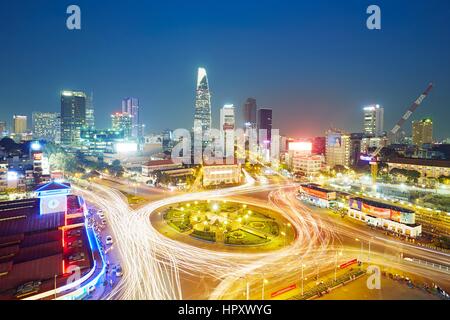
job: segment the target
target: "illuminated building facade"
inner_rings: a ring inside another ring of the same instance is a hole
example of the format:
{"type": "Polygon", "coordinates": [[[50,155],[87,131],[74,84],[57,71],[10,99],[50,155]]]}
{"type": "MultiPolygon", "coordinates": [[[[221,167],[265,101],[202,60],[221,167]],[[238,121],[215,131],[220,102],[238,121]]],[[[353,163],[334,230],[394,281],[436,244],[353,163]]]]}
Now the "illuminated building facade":
{"type": "Polygon", "coordinates": [[[350,135],[338,130],[328,130],[326,136],[326,152],[325,150],[326,165],[332,168],[337,165],[348,167],[350,164],[351,154],[350,135]]]}
{"type": "Polygon", "coordinates": [[[124,139],[131,139],[133,136],[133,117],[131,114],[127,113],[115,113],[111,115],[112,127],[113,131],[119,131],[123,132],[123,135],[124,139]]]}
{"type": "Polygon", "coordinates": [[[364,112],[363,130],[366,135],[373,136],[380,136],[383,134],[384,126],[384,108],[377,104],[378,105],[371,105],[363,108],[364,112]]]}
{"type": "Polygon", "coordinates": [[[119,143],[124,141],[123,131],[117,131],[108,129],[106,130],[83,128],[81,131],[81,138],[82,150],[86,155],[101,156],[105,153],[114,153],[115,148],[115,144],[119,143]]]}
{"type": "Polygon", "coordinates": [[[257,104],[256,99],[252,98],[248,98],[245,103],[244,106],[244,124],[246,129],[250,129],[251,128],[256,129],[257,125],[257,104]]]}
{"type": "Polygon", "coordinates": [[[14,115],[13,118],[13,133],[17,135],[20,135],[26,133],[27,129],[27,116],[21,115],[14,115]]]}
{"type": "Polygon", "coordinates": [[[299,199],[312,204],[319,207],[328,208],[335,206],[337,197],[336,192],[319,186],[320,185],[309,183],[311,184],[305,184],[301,185],[299,192],[299,199]]]}
{"type": "Polygon", "coordinates": [[[59,113],[43,112],[33,112],[32,117],[33,138],[37,140],[44,140],[52,142],[59,144],[61,141],[61,119],[59,113]]]}
{"type": "Polygon", "coordinates": [[[80,141],[81,129],[86,126],[86,93],[79,91],[61,91],[61,145],[69,147],[80,147],[80,141]]]}
{"type": "MultiPolygon", "coordinates": [[[[206,69],[202,68],[198,68],[198,73],[195,104],[194,127],[194,132],[198,133],[203,132],[203,134],[208,134],[211,128],[212,121],[211,118],[211,97],[208,80],[207,76],[206,69]]],[[[208,135],[206,140],[209,141],[208,135]]]]}
{"type": "Polygon", "coordinates": [[[89,94],[91,95],[87,95],[86,102],[86,127],[92,129],[96,128],[95,127],[95,115],[93,99],[93,93],[89,94]]]}
{"type": "Polygon", "coordinates": [[[266,140],[270,142],[271,141],[272,119],[272,109],[266,108],[260,108],[262,109],[258,109],[257,115],[258,115],[257,119],[258,123],[257,124],[259,132],[259,143],[261,144],[266,140]],[[265,137],[260,135],[260,130],[266,130],[267,134],[265,137]]]}
{"type": "Polygon", "coordinates": [[[216,165],[203,165],[203,186],[207,187],[210,186],[226,185],[231,184],[237,184],[241,182],[241,164],[226,164],[220,165],[214,164],[216,165]]]}
{"type": "Polygon", "coordinates": [[[354,219],[366,222],[369,226],[377,227],[413,238],[421,235],[422,231],[422,226],[415,223],[415,212],[411,210],[383,203],[362,198],[349,198],[349,209],[348,216],[354,219]]]}
{"type": "Polygon", "coordinates": [[[431,119],[427,118],[419,121],[413,121],[412,124],[412,140],[413,144],[418,146],[420,147],[424,144],[429,144],[433,142],[433,123],[431,119]]]}
{"type": "Polygon", "coordinates": [[[127,114],[131,116],[131,128],[130,137],[135,138],[133,139],[139,140],[143,137],[144,133],[144,127],[141,122],[140,115],[140,106],[139,99],[130,97],[129,97],[122,100],[122,113],[127,114]]]}

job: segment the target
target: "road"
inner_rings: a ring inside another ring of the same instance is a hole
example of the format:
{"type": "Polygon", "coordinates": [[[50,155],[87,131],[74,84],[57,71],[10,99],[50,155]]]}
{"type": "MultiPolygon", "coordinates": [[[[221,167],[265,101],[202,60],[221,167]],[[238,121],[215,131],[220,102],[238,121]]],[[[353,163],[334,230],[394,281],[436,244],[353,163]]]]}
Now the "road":
{"type": "MultiPolygon", "coordinates": [[[[315,208],[309,207],[296,200],[296,187],[290,183],[280,184],[257,185],[251,178],[247,176],[247,184],[238,187],[188,194],[158,193],[155,200],[133,211],[128,205],[127,200],[117,188],[117,184],[104,184],[92,183],[93,192],[81,191],[88,200],[104,208],[115,243],[115,250],[119,251],[125,276],[106,298],[111,299],[136,299],[140,300],[153,299],[166,300],[183,299],[220,299],[229,298],[240,299],[245,298],[260,299],[264,278],[267,282],[265,290],[269,292],[290,283],[300,283],[302,268],[304,278],[310,278],[319,272],[331,272],[336,265],[353,258],[358,258],[364,261],[405,271],[433,280],[445,288],[450,287],[448,274],[441,271],[405,262],[400,254],[418,256],[428,261],[450,266],[449,254],[435,252],[396,240],[381,233],[373,231],[365,225],[359,225],[315,208]],[[167,238],[156,229],[151,222],[150,216],[160,208],[174,203],[209,199],[229,199],[247,202],[279,211],[290,223],[297,233],[296,239],[288,246],[274,252],[251,253],[237,252],[223,252],[190,245],[167,238]],[[367,248],[370,241],[370,256],[367,248]]],[[[149,195],[149,189],[141,190],[135,192],[149,195]]]]}

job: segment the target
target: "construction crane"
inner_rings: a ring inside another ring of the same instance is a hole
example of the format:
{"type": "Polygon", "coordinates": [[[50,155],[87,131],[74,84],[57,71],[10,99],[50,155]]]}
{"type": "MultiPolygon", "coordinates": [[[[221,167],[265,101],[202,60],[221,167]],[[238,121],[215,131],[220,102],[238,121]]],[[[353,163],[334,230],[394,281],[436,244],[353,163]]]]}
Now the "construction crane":
{"type": "MultiPolygon", "coordinates": [[[[421,104],[425,99],[433,88],[433,84],[431,82],[426,89],[412,104],[407,110],[405,114],[404,114],[393,128],[388,134],[388,139],[394,137],[402,127],[404,123],[405,123],[421,104]]],[[[377,178],[378,170],[378,161],[377,157],[381,151],[384,147],[381,143],[374,152],[369,156],[370,160],[372,180],[374,184],[377,178]]]]}

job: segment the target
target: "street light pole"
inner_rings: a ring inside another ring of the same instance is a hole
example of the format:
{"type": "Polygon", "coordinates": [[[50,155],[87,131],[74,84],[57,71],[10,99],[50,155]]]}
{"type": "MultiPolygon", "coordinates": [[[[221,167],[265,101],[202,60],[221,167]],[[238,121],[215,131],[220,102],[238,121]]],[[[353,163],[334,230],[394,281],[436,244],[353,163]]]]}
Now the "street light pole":
{"type": "Polygon", "coordinates": [[[301,271],[301,278],[302,276],[301,283],[301,294],[303,297],[304,293],[304,266],[305,266],[302,262],[301,271]]]}
{"type": "Polygon", "coordinates": [[[337,262],[338,254],[336,250],[335,258],[335,262],[334,275],[334,280],[336,283],[337,279],[337,262]]]}

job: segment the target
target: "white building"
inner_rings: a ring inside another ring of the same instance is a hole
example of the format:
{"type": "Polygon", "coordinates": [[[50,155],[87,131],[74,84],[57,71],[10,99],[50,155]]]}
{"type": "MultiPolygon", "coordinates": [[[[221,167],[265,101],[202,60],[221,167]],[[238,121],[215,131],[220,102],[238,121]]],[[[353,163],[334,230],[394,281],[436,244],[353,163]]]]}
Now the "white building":
{"type": "Polygon", "coordinates": [[[61,143],[61,122],[60,113],[50,112],[33,112],[32,117],[32,124],[33,138],[39,140],[44,140],[53,142],[57,144],[61,143]]]}
{"type": "Polygon", "coordinates": [[[322,167],[324,163],[324,157],[321,155],[313,155],[309,156],[304,156],[296,157],[292,159],[292,171],[297,174],[300,174],[307,177],[315,176],[319,174],[322,167]]]}
{"type": "Polygon", "coordinates": [[[241,164],[226,164],[220,165],[214,164],[216,165],[207,165],[203,166],[203,186],[207,187],[208,186],[215,186],[223,184],[237,184],[241,182],[241,164]]]}
{"type": "Polygon", "coordinates": [[[384,128],[384,108],[377,104],[376,105],[372,105],[364,107],[363,132],[368,135],[374,136],[378,136],[382,135],[384,128]]]}
{"type": "Polygon", "coordinates": [[[346,167],[350,166],[351,150],[350,135],[346,133],[342,132],[338,130],[328,130],[326,136],[326,149],[325,151],[326,165],[332,168],[337,165],[345,166],[346,167]]]}

